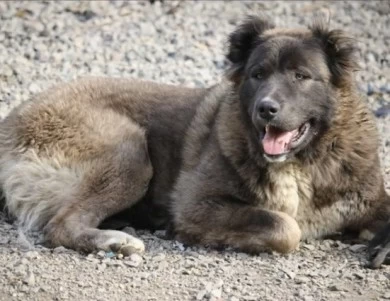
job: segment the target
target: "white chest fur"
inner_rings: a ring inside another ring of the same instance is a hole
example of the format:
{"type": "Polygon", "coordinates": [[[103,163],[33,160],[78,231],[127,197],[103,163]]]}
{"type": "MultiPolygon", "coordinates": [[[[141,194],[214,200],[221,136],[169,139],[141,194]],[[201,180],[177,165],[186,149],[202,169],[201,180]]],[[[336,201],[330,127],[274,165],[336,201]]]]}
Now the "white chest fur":
{"type": "Polygon", "coordinates": [[[298,167],[294,165],[282,165],[276,164],[268,169],[268,180],[265,185],[256,189],[256,193],[263,201],[261,205],[270,210],[281,211],[286,213],[293,217],[296,217],[299,205],[302,200],[305,201],[309,198],[311,198],[311,190],[308,184],[310,183],[307,175],[298,167]]]}

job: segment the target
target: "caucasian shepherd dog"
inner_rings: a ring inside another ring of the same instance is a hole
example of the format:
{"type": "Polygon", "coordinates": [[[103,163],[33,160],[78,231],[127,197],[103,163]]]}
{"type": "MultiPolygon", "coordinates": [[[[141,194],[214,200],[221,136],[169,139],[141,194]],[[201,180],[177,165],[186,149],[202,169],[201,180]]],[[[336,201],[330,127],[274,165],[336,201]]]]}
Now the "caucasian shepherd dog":
{"type": "MultiPolygon", "coordinates": [[[[121,231],[97,228],[103,220],[129,208],[128,219],[136,225],[170,229],[175,238],[187,244],[205,244],[218,247],[226,245],[247,252],[257,252],[269,249],[284,253],[296,249],[301,239],[319,237],[338,231],[350,230],[374,233],[381,229],[390,215],[390,201],[385,192],[378,156],[378,135],[372,114],[357,92],[353,75],[358,66],[352,39],[341,30],[329,30],[324,21],[315,22],[311,27],[303,29],[276,28],[264,18],[249,17],[230,35],[227,57],[231,64],[222,83],[206,89],[194,89],[125,79],[95,78],[81,80],[54,88],[17,107],[0,125],[0,180],[8,210],[25,227],[43,229],[46,239],[54,246],[63,246],[88,252],[98,249],[109,250],[126,254],[145,251],[141,240],[121,231]]],[[[372,245],[384,245],[378,256],[382,258],[387,251],[388,232],[383,232],[372,245]]]]}

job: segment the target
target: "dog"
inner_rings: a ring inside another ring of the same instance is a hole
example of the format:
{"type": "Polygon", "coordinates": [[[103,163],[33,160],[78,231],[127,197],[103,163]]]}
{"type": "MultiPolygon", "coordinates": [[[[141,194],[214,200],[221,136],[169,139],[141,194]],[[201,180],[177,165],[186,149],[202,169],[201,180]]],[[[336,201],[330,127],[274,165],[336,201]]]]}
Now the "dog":
{"type": "Polygon", "coordinates": [[[385,191],[378,155],[378,134],[373,116],[355,87],[354,72],[358,67],[353,40],[343,31],[329,29],[325,21],[317,20],[310,27],[299,29],[277,28],[264,17],[249,16],[229,35],[227,57],[231,65],[220,83],[208,88],[189,88],[128,79],[102,78],[87,78],[58,86],[40,94],[13,110],[0,124],[0,181],[8,210],[25,229],[41,229],[52,246],[63,246],[85,252],[100,250],[119,252],[125,255],[144,251],[145,247],[140,239],[118,230],[98,228],[108,217],[128,211],[127,220],[140,227],[165,228],[177,239],[186,244],[198,244],[216,247],[228,246],[244,252],[255,253],[270,250],[285,253],[295,250],[302,239],[316,238],[339,231],[351,230],[364,233],[369,239],[384,226],[390,215],[390,200],[385,191]]]}

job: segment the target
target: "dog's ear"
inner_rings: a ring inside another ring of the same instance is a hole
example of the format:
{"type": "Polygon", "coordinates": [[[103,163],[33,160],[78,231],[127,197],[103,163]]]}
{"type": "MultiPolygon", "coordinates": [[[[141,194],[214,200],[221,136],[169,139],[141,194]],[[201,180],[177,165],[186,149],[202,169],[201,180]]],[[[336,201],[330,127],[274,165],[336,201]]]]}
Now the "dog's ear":
{"type": "Polygon", "coordinates": [[[348,35],[344,30],[329,30],[329,21],[323,16],[317,16],[311,26],[309,27],[312,32],[314,37],[318,39],[326,57],[328,67],[331,73],[331,83],[337,87],[342,87],[351,82],[351,77],[355,71],[360,70],[357,55],[356,40],[348,35]]]}
{"type": "Polygon", "coordinates": [[[232,63],[232,65],[228,72],[228,76],[231,80],[236,81],[238,80],[239,76],[243,70],[248,59],[254,47],[261,41],[260,38],[261,35],[265,30],[273,28],[274,26],[265,16],[259,17],[250,15],[238,26],[234,32],[230,34],[228,41],[228,52],[226,56],[228,60],[232,63]]]}

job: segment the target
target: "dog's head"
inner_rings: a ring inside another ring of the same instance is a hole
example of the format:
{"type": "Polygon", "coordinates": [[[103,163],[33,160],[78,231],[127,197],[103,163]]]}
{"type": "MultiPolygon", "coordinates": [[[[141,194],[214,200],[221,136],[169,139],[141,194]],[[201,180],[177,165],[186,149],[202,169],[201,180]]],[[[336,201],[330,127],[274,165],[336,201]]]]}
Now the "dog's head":
{"type": "Polygon", "coordinates": [[[284,161],[310,149],[329,127],[332,119],[335,103],[334,96],[340,89],[344,89],[352,83],[352,73],[358,66],[352,41],[343,31],[328,29],[323,19],[319,19],[310,27],[306,29],[276,29],[266,18],[249,17],[229,36],[229,48],[227,57],[232,64],[228,72],[229,79],[234,82],[239,96],[241,109],[246,123],[250,130],[253,142],[257,144],[267,161],[272,162],[284,161]]]}

